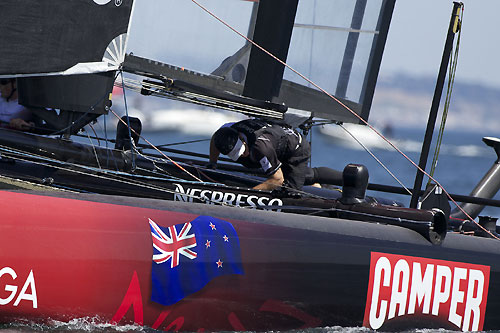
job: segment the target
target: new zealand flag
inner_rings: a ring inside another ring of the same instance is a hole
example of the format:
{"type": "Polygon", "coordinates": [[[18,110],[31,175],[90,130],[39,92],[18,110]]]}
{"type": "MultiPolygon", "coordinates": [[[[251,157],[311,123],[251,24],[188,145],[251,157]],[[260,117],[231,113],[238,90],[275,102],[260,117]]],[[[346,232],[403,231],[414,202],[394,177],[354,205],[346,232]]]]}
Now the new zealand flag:
{"type": "Polygon", "coordinates": [[[152,301],[165,305],[173,304],[193,293],[200,290],[210,281],[217,276],[229,274],[244,274],[241,259],[239,239],[235,230],[229,222],[207,216],[200,216],[193,221],[168,227],[161,227],[149,218],[153,245],[152,282],[152,301]]]}

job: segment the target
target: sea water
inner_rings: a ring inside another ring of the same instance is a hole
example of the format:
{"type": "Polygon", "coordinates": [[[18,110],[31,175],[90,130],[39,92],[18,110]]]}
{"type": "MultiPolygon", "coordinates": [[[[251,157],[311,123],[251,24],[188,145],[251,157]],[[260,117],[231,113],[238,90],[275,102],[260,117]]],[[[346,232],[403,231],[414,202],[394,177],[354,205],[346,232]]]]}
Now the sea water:
{"type": "MultiPolygon", "coordinates": [[[[495,136],[495,133],[489,133],[454,131],[446,131],[443,137],[433,177],[442,185],[447,192],[453,194],[468,195],[474,188],[498,158],[492,147],[487,146],[481,139],[486,136],[495,136]]],[[[414,184],[417,168],[396,150],[384,150],[376,149],[372,151],[379,162],[362,148],[353,148],[335,144],[331,138],[323,135],[313,133],[313,142],[312,163],[316,166],[324,165],[341,170],[349,163],[364,164],[368,169],[371,183],[397,186],[401,186],[400,183],[411,190],[414,184]],[[380,165],[383,164],[389,171],[380,165]],[[395,175],[395,179],[389,172],[395,175]]],[[[395,134],[395,142],[406,156],[418,165],[423,140],[425,133],[425,129],[396,129],[395,134]]],[[[369,192],[370,195],[385,197],[395,199],[408,205],[410,200],[410,195],[403,195],[369,192]]],[[[494,208],[486,207],[480,215],[488,215],[500,217],[500,208],[494,208]]],[[[429,172],[435,148],[435,142],[433,142],[425,171],[429,172]]],[[[424,176],[423,189],[426,185],[428,178],[424,176]]],[[[500,199],[498,192],[494,199],[500,199]]]]}
{"type": "MultiPolygon", "coordinates": [[[[483,136],[495,136],[495,133],[488,133],[448,131],[444,136],[436,170],[434,176],[444,187],[450,193],[467,195],[479,181],[496,160],[497,156],[491,147],[487,147],[481,140],[483,136]]],[[[375,159],[362,148],[356,148],[340,145],[331,138],[321,134],[315,128],[310,138],[312,142],[312,166],[327,166],[341,171],[348,163],[364,164],[368,169],[371,183],[384,184],[396,186],[401,186],[375,159]]],[[[27,322],[0,325],[0,332],[35,332],[44,331],[67,332],[157,332],[153,329],[130,325],[116,326],[102,323],[92,318],[80,318],[66,323],[54,321],[47,325],[34,324],[27,322]]],[[[162,131],[164,132],[144,133],[143,137],[155,145],[166,144],[175,144],[171,148],[186,150],[208,154],[209,138],[195,134],[190,134],[162,131]],[[193,140],[198,142],[185,143],[193,140]]],[[[408,160],[395,151],[375,149],[372,152],[380,161],[402,184],[411,189],[414,182],[416,169],[408,160]]],[[[405,141],[402,147],[404,153],[418,165],[419,153],[424,134],[424,129],[397,129],[394,136],[405,141]]],[[[332,332],[353,333],[371,332],[371,330],[360,327],[327,327],[318,329],[296,330],[292,332],[315,333],[328,333],[332,332]]],[[[376,192],[369,192],[370,195],[394,199],[408,205],[409,196],[376,192]]],[[[500,217],[500,208],[488,207],[480,214],[500,217]]],[[[420,330],[405,331],[414,333],[451,332],[444,330],[420,330]]],[[[108,133],[109,138],[114,138],[115,133],[108,133]]],[[[432,154],[427,165],[429,166],[432,160],[432,154]]],[[[500,199],[498,194],[493,198],[500,199]]],[[[96,140],[92,142],[97,145],[96,140]]]]}
{"type": "MultiPolygon", "coordinates": [[[[410,190],[413,189],[417,168],[396,150],[375,149],[371,150],[375,158],[364,150],[361,146],[345,146],[331,137],[322,134],[314,127],[309,136],[312,146],[312,155],[311,162],[312,166],[325,166],[342,171],[348,163],[363,164],[368,168],[370,183],[397,186],[401,187],[401,183],[410,190]]],[[[497,159],[496,153],[481,140],[486,136],[493,136],[497,133],[489,133],[454,131],[445,131],[433,177],[444,187],[447,192],[453,194],[468,195],[491,167],[497,159]]],[[[156,145],[181,143],[169,147],[182,150],[188,150],[200,153],[208,154],[209,138],[197,135],[174,132],[156,132],[143,134],[147,140],[156,145]],[[206,140],[192,143],[182,143],[194,140],[206,140]]],[[[394,130],[395,143],[406,156],[418,165],[422,143],[425,133],[425,129],[401,128],[394,130]]],[[[394,199],[408,206],[410,199],[410,195],[402,195],[369,191],[369,195],[394,199]]],[[[500,208],[486,207],[480,215],[488,215],[500,217],[500,208]]],[[[434,141],[429,155],[426,171],[430,171],[435,145],[434,141]]],[[[426,185],[428,178],[424,176],[423,189],[426,185]]],[[[499,193],[493,199],[500,199],[499,193]]]]}
{"type": "MultiPolygon", "coordinates": [[[[0,332],[5,333],[20,333],[49,332],[68,332],[75,333],[98,332],[143,332],[147,333],[162,332],[151,328],[134,325],[124,325],[96,324],[91,322],[93,320],[83,319],[73,320],[69,323],[57,323],[53,325],[23,324],[16,324],[0,325],[0,332]]],[[[297,330],[285,331],[288,333],[368,333],[372,332],[385,333],[381,330],[376,331],[363,327],[348,327],[334,326],[332,327],[314,328],[297,330]]],[[[410,330],[399,331],[402,333],[456,333],[456,331],[441,329],[414,329],[410,330]]],[[[490,333],[499,333],[500,331],[487,331],[490,333]]],[[[276,333],[281,331],[270,331],[276,333]]]]}

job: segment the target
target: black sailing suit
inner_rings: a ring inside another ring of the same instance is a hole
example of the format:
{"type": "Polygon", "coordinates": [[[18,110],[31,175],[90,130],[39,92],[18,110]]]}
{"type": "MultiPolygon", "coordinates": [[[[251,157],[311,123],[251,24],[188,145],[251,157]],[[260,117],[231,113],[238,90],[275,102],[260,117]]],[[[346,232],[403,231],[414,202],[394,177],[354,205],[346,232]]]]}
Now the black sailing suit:
{"type": "MultiPolygon", "coordinates": [[[[259,168],[263,170],[267,176],[271,176],[281,167],[285,181],[283,185],[296,189],[300,189],[305,185],[309,185],[319,180],[322,180],[328,183],[328,179],[320,176],[326,176],[325,172],[321,175],[321,169],[327,169],[335,172],[337,171],[326,168],[316,168],[312,169],[307,165],[311,154],[310,144],[303,135],[292,128],[285,125],[267,122],[256,119],[248,119],[233,124],[230,126],[242,134],[249,148],[249,155],[246,157],[241,156],[237,161],[246,167],[255,169],[259,168]]],[[[339,174],[335,174],[334,177],[339,177],[339,174]]]]}

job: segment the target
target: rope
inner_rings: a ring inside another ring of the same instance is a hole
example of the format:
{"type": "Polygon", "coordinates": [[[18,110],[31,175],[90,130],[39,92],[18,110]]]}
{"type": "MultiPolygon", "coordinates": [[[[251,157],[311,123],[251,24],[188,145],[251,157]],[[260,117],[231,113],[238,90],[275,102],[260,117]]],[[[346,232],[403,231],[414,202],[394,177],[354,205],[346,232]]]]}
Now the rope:
{"type": "MultiPolygon", "coordinates": [[[[427,176],[439,186],[453,204],[465,214],[470,220],[475,222],[478,226],[488,233],[494,238],[500,240],[500,239],[492,234],[478,223],[466,212],[458,204],[451,196],[441,184],[428,173],[420,167],[394,144],[365,120],[345,104],[314,82],[268,51],[240,32],[195,0],[190,0],[204,11],[222,24],[247,41],[293,72],[307,82],[322,92],[330,98],[335,101],[354,116],[362,123],[366,125],[400,154],[418,170],[427,176]]],[[[464,9],[463,3],[461,3],[462,13],[464,9]]]]}
{"type": "Polygon", "coordinates": [[[361,145],[361,147],[379,163],[379,165],[383,167],[389,174],[394,179],[411,195],[413,193],[392,173],[369,149],[352,134],[346,127],[339,123],[338,125],[346,131],[357,143],[361,145]]]}
{"type": "MultiPolygon", "coordinates": [[[[168,193],[176,194],[178,192],[148,183],[144,183],[140,181],[133,181],[125,177],[120,177],[120,175],[129,176],[129,174],[116,171],[107,170],[105,174],[100,173],[98,174],[90,173],[95,170],[102,171],[102,170],[91,167],[87,167],[79,164],[64,162],[54,159],[48,158],[34,154],[32,154],[6,147],[0,145],[0,150],[2,150],[6,156],[21,161],[23,161],[54,168],[72,173],[79,174],[126,184],[155,190],[168,193]],[[73,168],[62,167],[54,164],[61,164],[65,166],[73,166],[73,168]],[[78,168],[89,171],[87,172],[75,169],[78,168]],[[32,160],[34,159],[39,159],[44,162],[32,160]],[[115,177],[110,177],[111,174],[115,177]],[[24,159],[20,156],[26,157],[24,159]]],[[[170,177],[170,179],[183,182],[189,183],[191,182],[173,177],[170,177]]],[[[185,194],[190,197],[200,199],[201,197],[192,196],[185,194]]],[[[151,177],[143,177],[147,179],[151,177]]]]}
{"type": "MultiPolygon", "coordinates": [[[[128,126],[129,130],[133,132],[141,138],[146,142],[154,149],[158,152],[177,167],[192,177],[196,180],[200,182],[204,182],[202,180],[195,176],[185,169],[180,165],[165,154],[145,138],[140,134],[135,131],[134,129],[130,128],[126,122],[117,115],[114,111],[110,109],[111,112],[115,115],[117,119],[123,123],[124,125],[128,126]]],[[[131,142],[134,148],[135,148],[135,144],[132,139],[131,142]]]]}
{"type": "Polygon", "coordinates": [[[248,116],[262,116],[282,119],[282,113],[277,111],[269,110],[245,104],[238,103],[233,101],[229,105],[226,99],[224,100],[216,98],[209,98],[208,96],[186,91],[182,92],[182,94],[166,90],[164,85],[157,84],[125,78],[125,88],[141,93],[147,91],[152,95],[158,97],[166,98],[179,101],[188,102],[193,104],[216,108],[244,114],[248,116]]]}
{"type": "MultiPolygon", "coordinates": [[[[436,147],[434,153],[433,160],[431,164],[431,169],[429,174],[434,177],[434,173],[437,167],[440,150],[444,133],[444,130],[449,110],[454,82],[458,61],[461,33],[461,27],[459,28],[455,46],[455,51],[451,53],[451,57],[449,65],[449,72],[447,90],[442,117],[440,128],[438,132],[438,136],[436,142],[436,147]]],[[[461,13],[459,18],[459,22],[463,22],[463,5],[461,13]]],[[[427,187],[432,183],[430,177],[428,180],[427,187]]]]}
{"type": "MultiPolygon", "coordinates": [[[[177,142],[158,145],[155,147],[159,148],[163,148],[171,146],[181,145],[186,144],[203,142],[208,141],[210,141],[210,139],[199,139],[195,140],[192,140],[177,142]]],[[[105,137],[100,137],[96,135],[94,136],[75,134],[73,136],[95,139],[98,141],[98,145],[101,146],[100,141],[102,141],[106,143],[106,148],[108,148],[108,142],[109,142],[113,143],[117,141],[113,139],[107,139],[107,135],[105,132],[105,137]]],[[[152,149],[149,145],[145,145],[137,144],[140,148],[143,148],[148,149],[148,148],[152,149]]]]}

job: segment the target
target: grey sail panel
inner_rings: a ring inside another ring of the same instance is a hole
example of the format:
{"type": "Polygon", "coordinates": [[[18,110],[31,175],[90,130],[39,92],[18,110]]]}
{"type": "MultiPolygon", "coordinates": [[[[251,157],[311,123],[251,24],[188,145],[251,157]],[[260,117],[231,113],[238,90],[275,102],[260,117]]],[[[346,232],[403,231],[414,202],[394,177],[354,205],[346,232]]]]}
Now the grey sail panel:
{"type": "MultiPolygon", "coordinates": [[[[288,59],[288,64],[345,104],[363,119],[368,120],[372,100],[395,0],[317,0],[299,3],[288,59]]],[[[317,117],[338,121],[359,123],[359,119],[334,100],[329,97],[288,69],[286,69],[279,97],[273,100],[276,103],[285,103],[288,107],[310,111],[317,117]],[[297,95],[305,97],[318,96],[305,104],[297,95]]]]}
{"type": "MultiPolygon", "coordinates": [[[[225,27],[201,10],[194,11],[197,16],[178,19],[184,13],[194,13],[181,2],[175,8],[183,9],[170,14],[161,12],[167,21],[173,22],[159,47],[163,47],[164,60],[147,55],[143,58],[158,59],[147,63],[133,56],[128,57],[122,69],[141,75],[153,77],[164,76],[160,81],[181,83],[178,93],[189,94],[191,89],[217,98],[230,94],[267,103],[273,107],[282,104],[286,108],[310,111],[314,117],[345,122],[361,122],[356,115],[367,121],[369,114],[382,56],[394,6],[396,0],[320,0],[286,1],[263,0],[258,2],[238,1],[219,2],[206,0],[215,14],[225,14],[232,19],[231,25],[245,23],[238,31],[247,31],[247,36],[264,47],[354,111],[354,115],[337,101],[329,97],[319,89],[273,59],[225,27]],[[229,3],[232,7],[230,12],[223,12],[229,3]],[[211,51],[213,45],[219,46],[211,51]]],[[[147,45],[146,51],[151,48],[152,43],[140,43],[147,45]]],[[[148,11],[148,17],[156,13],[148,11]]],[[[144,53],[134,50],[135,55],[144,53]]],[[[149,21],[157,22],[159,18],[149,21]]]]}
{"type": "MultiPolygon", "coordinates": [[[[319,90],[307,87],[288,80],[283,80],[280,91],[279,97],[275,100],[280,101],[289,107],[295,109],[309,111],[317,118],[326,119],[330,119],[342,122],[355,123],[360,121],[354,116],[345,110],[343,106],[319,90]]],[[[338,98],[339,101],[358,114],[362,114],[362,108],[360,104],[343,98],[338,98]]]]}
{"type": "Polygon", "coordinates": [[[0,76],[14,76],[52,73],[77,74],[108,71],[115,69],[122,60],[125,52],[126,40],[133,0],[52,0],[48,1],[30,0],[1,0],[0,5],[0,54],[0,76]]]}
{"type": "Polygon", "coordinates": [[[263,99],[292,108],[311,112],[315,117],[337,121],[359,123],[357,115],[363,119],[368,120],[370,110],[386,39],[394,7],[395,0],[311,0],[298,2],[298,9],[294,1],[289,7],[289,13],[282,11],[278,2],[262,1],[254,6],[251,27],[255,24],[255,29],[249,32],[248,36],[287,63],[292,67],[354,111],[355,116],[339,103],[287,68],[282,73],[283,67],[269,56],[246,44],[212,73],[225,77],[224,80],[244,85],[244,95],[259,99],[263,99]],[[295,19],[293,26],[289,25],[290,18],[295,19]],[[272,15],[272,11],[279,12],[280,16],[272,15]],[[281,44],[286,41],[286,48],[281,44]]]}

